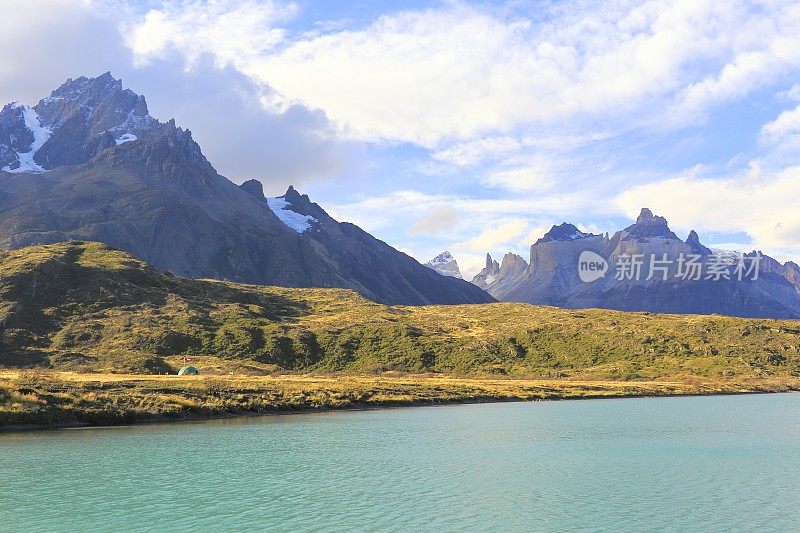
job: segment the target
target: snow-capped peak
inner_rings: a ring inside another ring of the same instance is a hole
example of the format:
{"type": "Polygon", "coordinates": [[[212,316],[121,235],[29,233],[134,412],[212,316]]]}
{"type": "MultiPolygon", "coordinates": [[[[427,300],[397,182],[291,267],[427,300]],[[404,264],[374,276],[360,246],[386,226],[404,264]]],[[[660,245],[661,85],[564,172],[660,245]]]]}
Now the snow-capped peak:
{"type": "Polygon", "coordinates": [[[16,152],[19,166],[12,170],[9,164],[1,170],[12,173],[31,172],[46,172],[43,168],[34,161],[34,157],[37,151],[42,147],[52,134],[51,129],[43,126],[37,113],[33,108],[19,102],[15,102],[11,105],[13,109],[22,108],[23,117],[25,125],[31,133],[33,137],[33,141],[30,146],[29,151],[24,153],[16,152]]]}
{"type": "Polygon", "coordinates": [[[318,222],[315,218],[309,215],[304,215],[291,210],[291,204],[282,197],[267,198],[267,205],[278,218],[287,226],[296,232],[301,234],[307,231],[311,228],[311,223],[318,222]]]}
{"type": "Polygon", "coordinates": [[[454,261],[453,257],[449,251],[444,251],[433,259],[427,264],[428,266],[443,265],[454,261]]]}
{"type": "Polygon", "coordinates": [[[443,275],[459,278],[462,278],[458,264],[449,251],[446,250],[424,265],[443,275]]]}

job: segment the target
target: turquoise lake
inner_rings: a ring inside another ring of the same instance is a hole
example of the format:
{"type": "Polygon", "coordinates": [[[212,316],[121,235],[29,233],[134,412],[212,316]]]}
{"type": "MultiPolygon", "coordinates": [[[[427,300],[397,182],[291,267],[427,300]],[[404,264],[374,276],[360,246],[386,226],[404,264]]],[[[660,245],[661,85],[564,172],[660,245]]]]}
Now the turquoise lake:
{"type": "Polygon", "coordinates": [[[800,531],[800,393],[746,396],[507,403],[263,417],[178,424],[0,434],[0,530],[13,531],[505,531],[800,531]]]}

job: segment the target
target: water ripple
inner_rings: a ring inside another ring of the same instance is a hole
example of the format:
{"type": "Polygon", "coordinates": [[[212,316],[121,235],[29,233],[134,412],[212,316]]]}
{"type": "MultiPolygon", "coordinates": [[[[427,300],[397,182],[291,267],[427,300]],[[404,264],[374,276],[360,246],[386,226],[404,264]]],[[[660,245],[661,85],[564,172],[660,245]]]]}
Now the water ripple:
{"type": "Polygon", "coordinates": [[[278,417],[111,429],[56,431],[0,436],[0,530],[31,531],[539,531],[776,531],[797,530],[800,519],[800,394],[714,398],[686,398],[478,405],[278,417]]]}

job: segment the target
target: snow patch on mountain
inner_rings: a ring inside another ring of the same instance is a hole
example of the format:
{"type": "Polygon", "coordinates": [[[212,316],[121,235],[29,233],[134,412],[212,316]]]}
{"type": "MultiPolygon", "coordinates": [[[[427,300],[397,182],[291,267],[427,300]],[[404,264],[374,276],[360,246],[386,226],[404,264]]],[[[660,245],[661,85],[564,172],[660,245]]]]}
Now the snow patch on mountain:
{"type": "Polygon", "coordinates": [[[29,150],[24,153],[16,152],[19,166],[13,170],[9,164],[2,169],[6,172],[14,174],[21,172],[45,172],[45,170],[34,161],[33,157],[50,137],[54,133],[48,128],[44,127],[39,119],[39,115],[31,108],[19,102],[14,102],[11,107],[14,109],[21,107],[25,125],[33,135],[33,141],[29,150]]]}
{"type": "Polygon", "coordinates": [[[291,210],[291,204],[281,197],[267,198],[267,205],[278,218],[287,226],[298,233],[302,234],[310,229],[312,222],[318,222],[313,216],[297,213],[291,210]]]}
{"type": "Polygon", "coordinates": [[[115,139],[115,143],[118,145],[128,142],[137,140],[137,136],[133,134],[129,133],[127,133],[115,139]]]}
{"type": "Polygon", "coordinates": [[[34,137],[33,141],[28,152],[24,153],[16,152],[20,166],[12,170],[9,165],[1,170],[11,173],[32,172],[46,172],[43,168],[34,161],[34,156],[38,150],[42,147],[52,134],[52,129],[42,126],[39,116],[35,110],[19,102],[15,102],[11,108],[22,108],[23,116],[25,124],[34,137]]]}
{"type": "Polygon", "coordinates": [[[424,265],[436,271],[442,275],[463,279],[457,262],[450,253],[449,251],[445,251],[424,265]]]}

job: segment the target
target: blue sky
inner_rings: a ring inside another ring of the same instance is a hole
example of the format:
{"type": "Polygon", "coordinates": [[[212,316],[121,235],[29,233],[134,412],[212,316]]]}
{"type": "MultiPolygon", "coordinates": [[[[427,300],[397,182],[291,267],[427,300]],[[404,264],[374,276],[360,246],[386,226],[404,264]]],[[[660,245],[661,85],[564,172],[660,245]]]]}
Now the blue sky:
{"type": "Polygon", "coordinates": [[[245,0],[120,2],[113,0],[6,0],[0,7],[0,100],[34,103],[67,78],[112,71],[128,87],[146,96],[153,116],[189,127],[218,171],[236,182],[257,177],[274,196],[293,183],[340,219],[355,222],[378,237],[424,261],[449,248],[469,275],[476,273],[487,251],[497,256],[511,250],[527,258],[529,245],[553,224],[569,220],[592,232],[612,231],[629,224],[643,205],[668,218],[679,236],[695,228],[708,245],[760,250],[785,260],[800,259],[800,32],[800,4],[780,0],[756,2],[610,0],[601,3],[540,1],[446,2],[249,1],[245,0]]]}

